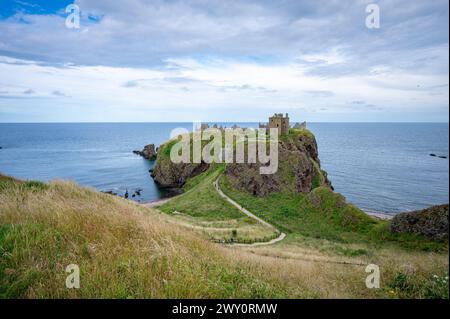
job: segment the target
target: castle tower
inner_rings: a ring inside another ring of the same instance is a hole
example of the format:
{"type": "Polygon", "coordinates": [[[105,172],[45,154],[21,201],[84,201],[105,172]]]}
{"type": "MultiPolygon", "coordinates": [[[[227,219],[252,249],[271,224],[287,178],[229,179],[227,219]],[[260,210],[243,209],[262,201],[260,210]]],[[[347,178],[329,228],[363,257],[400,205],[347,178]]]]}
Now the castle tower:
{"type": "Polygon", "coordinates": [[[278,129],[278,133],[279,135],[284,134],[288,134],[289,130],[289,121],[288,112],[284,117],[282,113],[278,113],[269,118],[269,122],[268,127],[271,128],[276,128],[278,129]]]}

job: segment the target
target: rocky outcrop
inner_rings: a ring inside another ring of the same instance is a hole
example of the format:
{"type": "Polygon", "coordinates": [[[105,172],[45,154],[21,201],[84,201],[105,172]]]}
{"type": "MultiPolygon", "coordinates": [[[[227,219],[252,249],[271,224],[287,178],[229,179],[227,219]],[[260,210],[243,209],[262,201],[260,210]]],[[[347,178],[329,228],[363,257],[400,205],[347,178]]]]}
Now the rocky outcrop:
{"type": "Polygon", "coordinates": [[[391,221],[390,230],[393,233],[413,233],[425,236],[437,240],[448,240],[449,226],[449,208],[448,203],[444,205],[432,206],[432,207],[422,210],[397,214],[391,221]]]}
{"type": "Polygon", "coordinates": [[[188,179],[202,173],[208,169],[210,165],[206,163],[173,163],[170,158],[170,154],[171,148],[174,144],[173,139],[164,144],[160,145],[157,160],[155,166],[150,172],[156,183],[162,187],[167,188],[179,188],[183,186],[188,179]]]}
{"type": "MultiPolygon", "coordinates": [[[[285,190],[304,193],[308,193],[314,188],[320,186],[327,186],[332,188],[326,173],[320,169],[320,162],[318,156],[318,150],[315,138],[308,130],[302,129],[289,134],[283,137],[279,142],[279,160],[278,171],[274,174],[260,174],[260,163],[248,164],[237,163],[233,164],[227,164],[225,172],[227,179],[231,182],[233,186],[251,193],[258,196],[265,196],[271,193],[285,190]]],[[[183,186],[186,180],[199,174],[207,170],[211,166],[205,163],[193,164],[186,163],[174,164],[170,159],[170,147],[173,142],[168,142],[160,146],[157,162],[151,173],[155,181],[160,185],[166,187],[179,187],[183,186]]]]}
{"type": "Polygon", "coordinates": [[[326,173],[320,169],[320,161],[318,157],[318,150],[315,138],[310,132],[305,129],[296,133],[291,133],[279,141],[279,154],[278,171],[274,174],[261,175],[259,170],[260,164],[228,164],[225,171],[228,181],[235,187],[246,191],[254,195],[261,196],[265,196],[274,192],[287,191],[291,191],[303,193],[308,193],[314,188],[320,186],[325,186],[332,187],[326,173]]]}
{"type": "Polygon", "coordinates": [[[132,152],[143,157],[146,159],[151,160],[155,160],[157,157],[157,152],[155,149],[155,145],[153,144],[148,144],[150,145],[146,145],[142,151],[136,150],[132,152]]]}
{"type": "Polygon", "coordinates": [[[164,160],[158,160],[151,174],[157,184],[163,187],[170,188],[177,188],[182,187],[189,178],[196,176],[204,172],[209,168],[209,164],[204,163],[196,164],[183,163],[177,164],[172,163],[170,159],[164,160]]]}

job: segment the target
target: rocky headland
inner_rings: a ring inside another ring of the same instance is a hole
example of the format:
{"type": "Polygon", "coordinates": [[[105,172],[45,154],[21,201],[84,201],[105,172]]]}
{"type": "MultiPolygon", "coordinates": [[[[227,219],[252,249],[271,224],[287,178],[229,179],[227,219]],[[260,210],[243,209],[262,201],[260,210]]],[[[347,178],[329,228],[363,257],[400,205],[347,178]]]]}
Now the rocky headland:
{"type": "Polygon", "coordinates": [[[144,150],[134,150],[133,153],[137,155],[141,156],[148,160],[155,160],[157,157],[157,149],[156,149],[154,144],[148,144],[142,149],[144,150]]]}
{"type": "MultiPolygon", "coordinates": [[[[255,197],[269,199],[269,195],[279,193],[304,194],[314,202],[315,194],[314,189],[328,190],[333,195],[333,188],[326,172],[321,169],[318,149],[316,140],[313,134],[305,128],[299,129],[290,129],[288,134],[281,134],[278,143],[278,171],[273,174],[260,174],[260,163],[245,164],[239,163],[230,163],[225,165],[223,175],[232,188],[255,197]]],[[[391,221],[386,221],[389,225],[389,232],[393,234],[410,233],[421,235],[436,240],[448,239],[448,205],[442,205],[433,207],[420,211],[397,214],[391,221]]],[[[177,141],[171,140],[160,146],[156,162],[151,174],[157,184],[164,188],[181,189],[187,181],[209,170],[214,164],[202,163],[173,163],[170,159],[170,152],[172,147],[177,141]]],[[[339,209],[346,206],[345,198],[341,195],[334,193],[334,196],[343,199],[336,202],[339,209]]]]}
{"type": "MultiPolygon", "coordinates": [[[[228,177],[234,186],[258,196],[265,196],[271,193],[288,189],[303,193],[308,193],[315,187],[326,186],[332,189],[331,183],[327,177],[327,173],[320,168],[317,143],[314,135],[304,128],[299,130],[292,130],[290,134],[281,137],[278,143],[278,171],[274,174],[260,174],[259,169],[262,164],[258,163],[245,164],[239,163],[227,164],[224,174],[228,177]]],[[[163,187],[182,187],[187,180],[204,172],[210,168],[210,164],[204,163],[173,163],[170,159],[170,150],[175,141],[170,141],[160,146],[160,155],[152,172],[152,176],[157,184],[163,187]]]]}

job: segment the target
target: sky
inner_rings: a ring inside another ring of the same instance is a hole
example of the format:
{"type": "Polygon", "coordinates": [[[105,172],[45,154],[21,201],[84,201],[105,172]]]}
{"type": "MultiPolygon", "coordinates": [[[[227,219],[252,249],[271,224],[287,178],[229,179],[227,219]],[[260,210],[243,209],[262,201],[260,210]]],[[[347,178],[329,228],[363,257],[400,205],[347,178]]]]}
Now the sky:
{"type": "Polygon", "coordinates": [[[0,122],[119,122],[264,121],[273,113],[289,113],[291,121],[332,122],[449,122],[449,0],[304,0],[237,1],[209,0],[79,0],[75,1],[55,0],[0,0],[0,122]],[[366,6],[375,3],[380,10],[379,28],[368,28],[366,6]],[[72,12],[65,11],[69,4],[75,4],[80,10],[80,28],[73,28],[72,12]]]}

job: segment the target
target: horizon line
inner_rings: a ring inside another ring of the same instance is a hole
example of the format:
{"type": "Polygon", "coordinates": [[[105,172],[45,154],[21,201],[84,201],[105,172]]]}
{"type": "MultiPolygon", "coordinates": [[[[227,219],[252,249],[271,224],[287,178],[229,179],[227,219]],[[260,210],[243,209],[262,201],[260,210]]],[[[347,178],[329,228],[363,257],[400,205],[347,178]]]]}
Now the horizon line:
{"type": "MultiPolygon", "coordinates": [[[[0,124],[155,124],[190,123],[198,123],[191,121],[173,121],[169,122],[161,121],[72,121],[74,122],[66,121],[60,121],[62,122],[53,121],[43,122],[0,122],[0,124]]],[[[311,123],[345,123],[378,124],[388,123],[397,124],[412,124],[416,123],[417,124],[422,123],[427,124],[449,124],[449,121],[383,121],[289,121],[292,123],[302,122],[311,123]]],[[[265,123],[268,121],[202,121],[199,123],[232,123],[230,124],[239,123],[265,123]]]]}

